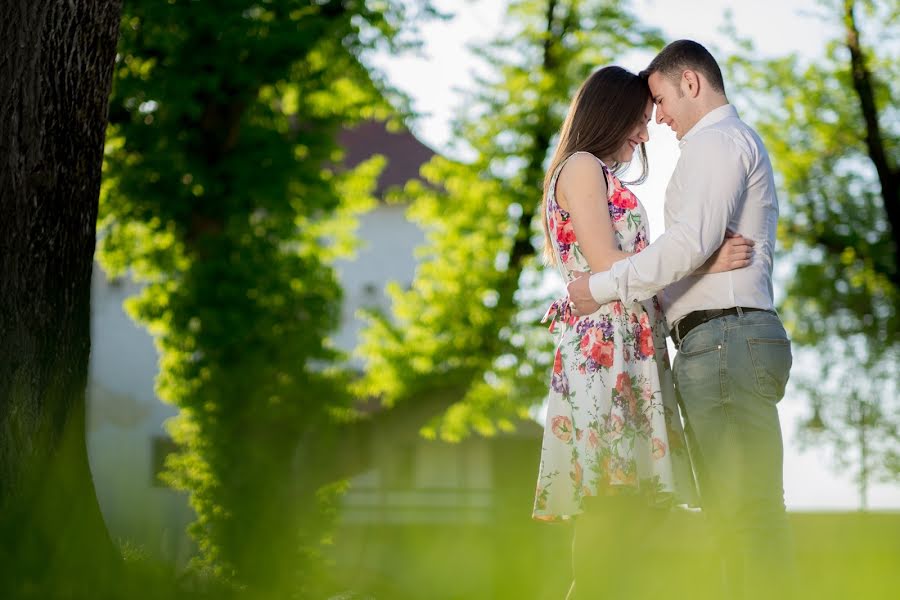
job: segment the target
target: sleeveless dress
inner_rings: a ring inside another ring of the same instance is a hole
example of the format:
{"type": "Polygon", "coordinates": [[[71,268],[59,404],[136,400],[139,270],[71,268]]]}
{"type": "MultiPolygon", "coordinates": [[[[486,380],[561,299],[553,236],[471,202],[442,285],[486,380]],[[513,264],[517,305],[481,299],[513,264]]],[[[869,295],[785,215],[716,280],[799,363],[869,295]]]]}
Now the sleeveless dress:
{"type": "MultiPolygon", "coordinates": [[[[551,320],[550,331],[559,330],[551,378],[539,473],[533,512],[534,519],[553,521],[570,518],[582,512],[583,497],[629,493],[652,505],[697,504],[696,488],[677,405],[666,343],[666,322],[657,297],[629,304],[618,301],[607,303],[593,313],[579,318],[572,314],[566,297],[553,302],[543,320],[551,320]]],[[[646,212],[636,197],[598,160],[606,177],[608,189],[607,205],[620,251],[638,253],[648,245],[646,212]]],[[[590,271],[576,238],[569,214],[558,205],[555,196],[556,181],[567,159],[558,166],[550,181],[546,215],[560,273],[567,283],[573,279],[572,271],[590,271]]]]}

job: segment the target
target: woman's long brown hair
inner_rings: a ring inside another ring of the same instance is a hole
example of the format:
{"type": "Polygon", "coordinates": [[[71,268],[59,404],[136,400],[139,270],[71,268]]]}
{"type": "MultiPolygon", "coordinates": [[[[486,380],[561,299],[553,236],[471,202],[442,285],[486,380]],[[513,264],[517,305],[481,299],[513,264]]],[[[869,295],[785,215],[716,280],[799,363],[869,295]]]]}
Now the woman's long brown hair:
{"type": "MultiPolygon", "coordinates": [[[[589,152],[599,158],[611,156],[622,146],[636,125],[642,121],[647,101],[652,98],[648,83],[640,77],[618,66],[609,66],[600,69],[589,76],[576,93],[561,129],[558,144],[545,176],[541,209],[541,217],[545,234],[544,259],[547,264],[556,264],[556,255],[547,220],[547,205],[552,177],[558,166],[571,155],[580,151],[589,152]]],[[[639,153],[642,165],[641,177],[631,183],[641,183],[647,178],[648,166],[645,145],[641,142],[639,153]]],[[[617,174],[628,165],[616,163],[608,166],[617,174]]]]}

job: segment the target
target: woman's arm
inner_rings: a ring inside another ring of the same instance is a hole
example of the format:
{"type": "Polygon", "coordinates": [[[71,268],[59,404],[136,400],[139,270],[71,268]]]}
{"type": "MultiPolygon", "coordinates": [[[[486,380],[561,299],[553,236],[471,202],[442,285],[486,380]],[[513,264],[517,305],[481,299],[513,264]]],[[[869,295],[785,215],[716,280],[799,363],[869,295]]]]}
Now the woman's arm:
{"type": "Polygon", "coordinates": [[[570,158],[563,167],[557,182],[557,200],[561,207],[569,213],[579,246],[593,273],[607,270],[617,261],[633,255],[619,249],[610,217],[607,202],[608,187],[601,164],[598,160],[588,153],[578,153],[570,158]]]}

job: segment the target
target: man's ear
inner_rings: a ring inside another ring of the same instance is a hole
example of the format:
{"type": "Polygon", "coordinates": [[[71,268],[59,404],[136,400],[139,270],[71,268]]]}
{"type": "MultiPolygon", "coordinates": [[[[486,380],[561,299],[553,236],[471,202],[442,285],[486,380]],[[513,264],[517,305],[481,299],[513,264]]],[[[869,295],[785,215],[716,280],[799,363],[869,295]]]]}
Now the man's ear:
{"type": "Polygon", "coordinates": [[[689,69],[682,72],[682,78],[680,82],[682,92],[689,97],[694,98],[699,94],[701,81],[697,72],[689,69]]]}

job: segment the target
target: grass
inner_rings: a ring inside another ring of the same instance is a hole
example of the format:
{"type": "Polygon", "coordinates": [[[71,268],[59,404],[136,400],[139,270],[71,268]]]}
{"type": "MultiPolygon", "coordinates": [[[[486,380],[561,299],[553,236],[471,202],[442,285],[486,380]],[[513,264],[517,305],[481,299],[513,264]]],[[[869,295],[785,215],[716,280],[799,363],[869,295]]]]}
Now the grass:
{"type": "MultiPolygon", "coordinates": [[[[88,595],[93,600],[105,599],[142,600],[271,600],[293,598],[345,600],[562,600],[570,583],[570,525],[531,522],[518,513],[504,513],[488,523],[429,525],[344,525],[336,531],[329,572],[317,573],[330,591],[307,595],[290,593],[261,596],[250,590],[234,590],[205,574],[178,574],[171,565],[159,563],[134,546],[122,546],[123,568],[109,588],[88,595]]],[[[790,513],[796,543],[799,590],[796,600],[894,600],[900,597],[900,513],[790,513]]],[[[673,600],[719,600],[714,587],[718,559],[708,540],[701,515],[683,513],[669,519],[659,532],[656,548],[639,550],[630,573],[612,573],[654,590],[652,597],[673,600]],[[647,570],[647,557],[655,554],[662,566],[647,570]]],[[[67,581],[51,581],[52,587],[19,585],[16,599],[81,598],[67,593],[67,581]]]]}
{"type": "MultiPolygon", "coordinates": [[[[566,525],[520,523],[518,527],[502,523],[491,525],[356,527],[339,530],[335,550],[337,576],[343,585],[364,597],[382,600],[530,599],[538,600],[563,599],[570,580],[570,549],[571,529],[566,525]]],[[[795,538],[799,587],[798,600],[893,600],[900,597],[900,513],[790,513],[790,518],[795,538]]],[[[653,573],[642,572],[640,556],[630,576],[654,586],[654,578],[660,593],[672,600],[717,598],[714,586],[718,563],[699,515],[669,519],[660,535],[666,547],[658,550],[671,558],[663,569],[653,573]]]]}

